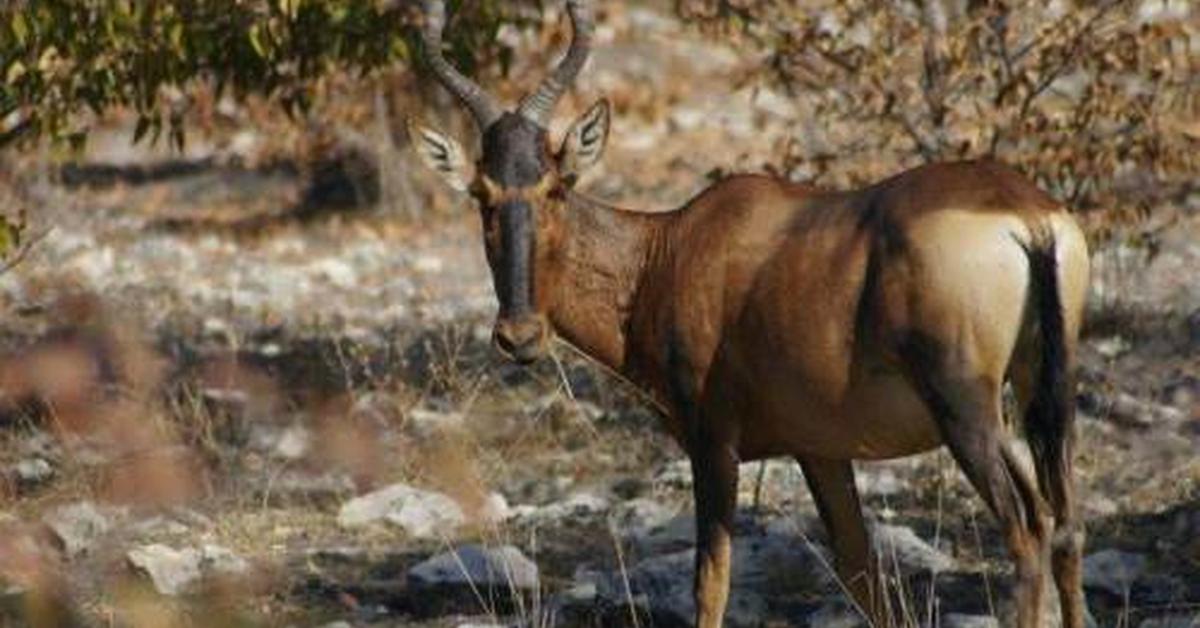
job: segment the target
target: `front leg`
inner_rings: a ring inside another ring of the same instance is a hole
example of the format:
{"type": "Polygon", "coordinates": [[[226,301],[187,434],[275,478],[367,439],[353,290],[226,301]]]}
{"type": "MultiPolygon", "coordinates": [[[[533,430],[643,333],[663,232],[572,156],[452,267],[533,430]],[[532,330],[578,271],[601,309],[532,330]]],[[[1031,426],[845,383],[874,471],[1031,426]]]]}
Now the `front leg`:
{"type": "Polygon", "coordinates": [[[852,462],[845,460],[832,460],[808,456],[797,457],[811,493],[830,538],[836,559],[836,569],[842,584],[852,597],[862,613],[872,626],[883,628],[892,625],[887,609],[877,563],[865,523],[855,482],[852,462]]]}
{"type": "Polygon", "coordinates": [[[736,507],[738,476],[738,462],[734,444],[727,439],[713,437],[710,433],[694,439],[690,451],[695,502],[697,540],[694,587],[696,607],[696,627],[701,628],[715,628],[721,625],[729,593],[734,515],[736,507]]]}

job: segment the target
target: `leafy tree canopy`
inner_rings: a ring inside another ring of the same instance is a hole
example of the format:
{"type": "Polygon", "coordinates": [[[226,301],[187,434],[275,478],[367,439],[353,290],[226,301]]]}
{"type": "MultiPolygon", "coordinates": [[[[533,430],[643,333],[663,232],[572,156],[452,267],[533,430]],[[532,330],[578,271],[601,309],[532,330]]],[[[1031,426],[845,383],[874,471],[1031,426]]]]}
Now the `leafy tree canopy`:
{"type": "MultiPolygon", "coordinates": [[[[131,107],[139,116],[135,137],[156,137],[165,131],[177,145],[184,141],[182,117],[187,105],[187,86],[198,79],[212,83],[219,93],[259,94],[277,99],[290,115],[307,109],[312,81],[336,68],[365,73],[381,67],[413,60],[419,50],[420,5],[413,0],[15,0],[0,7],[0,147],[41,138],[78,145],[85,140],[89,116],[117,106],[131,107]]],[[[449,8],[456,19],[446,34],[447,56],[470,73],[481,63],[504,62],[511,56],[495,36],[502,24],[520,22],[519,4],[500,0],[451,0],[449,8]]]]}

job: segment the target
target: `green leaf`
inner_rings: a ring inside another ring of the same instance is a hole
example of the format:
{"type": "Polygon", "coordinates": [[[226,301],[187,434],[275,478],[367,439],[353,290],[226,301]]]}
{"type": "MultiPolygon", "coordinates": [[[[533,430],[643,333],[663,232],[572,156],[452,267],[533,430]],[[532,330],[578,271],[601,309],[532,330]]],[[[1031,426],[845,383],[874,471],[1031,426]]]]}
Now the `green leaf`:
{"type": "Polygon", "coordinates": [[[8,216],[0,216],[0,257],[5,257],[20,247],[24,229],[23,221],[15,220],[8,216]]]}
{"type": "Polygon", "coordinates": [[[25,46],[28,40],[29,32],[29,26],[23,12],[19,10],[14,12],[11,23],[11,26],[14,37],[19,46],[25,46]]]}
{"type": "Polygon", "coordinates": [[[172,27],[170,33],[170,39],[173,50],[182,57],[185,51],[184,40],[184,26],[182,22],[176,22],[172,27]]]}
{"type": "Polygon", "coordinates": [[[27,73],[27,69],[21,61],[17,60],[8,68],[6,75],[6,83],[9,85],[13,85],[23,77],[27,73]]]}
{"type": "Polygon", "coordinates": [[[259,57],[265,59],[267,58],[267,52],[262,40],[262,28],[260,24],[255,24],[249,31],[248,36],[252,48],[259,57]]]}
{"type": "Polygon", "coordinates": [[[278,5],[280,12],[290,20],[295,20],[300,8],[301,0],[278,0],[278,5]]]}

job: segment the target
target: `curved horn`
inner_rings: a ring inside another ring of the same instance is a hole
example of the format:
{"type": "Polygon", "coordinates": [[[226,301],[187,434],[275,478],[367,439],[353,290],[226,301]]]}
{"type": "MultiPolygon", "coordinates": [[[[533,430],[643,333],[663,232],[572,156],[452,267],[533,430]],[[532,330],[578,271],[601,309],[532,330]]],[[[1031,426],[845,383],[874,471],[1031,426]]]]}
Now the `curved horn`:
{"type": "Polygon", "coordinates": [[[501,116],[501,110],[492,97],[475,83],[460,73],[444,59],[441,48],[442,44],[442,33],[445,23],[445,9],[443,0],[426,0],[425,5],[425,26],[422,31],[422,39],[426,61],[431,66],[441,83],[459,99],[472,113],[481,131],[485,129],[501,116]]]}
{"type": "Polygon", "coordinates": [[[588,58],[594,24],[588,0],[567,0],[567,9],[572,23],[573,37],[568,51],[563,59],[553,71],[536,89],[521,100],[518,109],[520,115],[544,128],[548,126],[549,117],[559,99],[574,80],[588,58]]]}

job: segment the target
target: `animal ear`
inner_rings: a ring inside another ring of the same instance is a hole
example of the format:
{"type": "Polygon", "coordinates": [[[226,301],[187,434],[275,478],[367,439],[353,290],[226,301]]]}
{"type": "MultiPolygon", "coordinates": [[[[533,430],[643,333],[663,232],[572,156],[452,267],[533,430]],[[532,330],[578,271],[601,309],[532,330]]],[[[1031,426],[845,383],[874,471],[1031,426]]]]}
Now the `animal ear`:
{"type": "Polygon", "coordinates": [[[470,169],[462,148],[458,142],[440,132],[419,123],[410,117],[406,122],[409,139],[412,146],[423,163],[439,173],[452,188],[459,191],[465,191],[470,177],[470,169]]]}
{"type": "Polygon", "coordinates": [[[610,122],[610,106],[607,99],[601,99],[572,124],[564,139],[558,156],[560,173],[566,178],[574,178],[589,167],[598,162],[603,153],[608,137],[610,122]]]}

